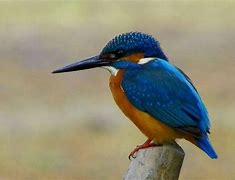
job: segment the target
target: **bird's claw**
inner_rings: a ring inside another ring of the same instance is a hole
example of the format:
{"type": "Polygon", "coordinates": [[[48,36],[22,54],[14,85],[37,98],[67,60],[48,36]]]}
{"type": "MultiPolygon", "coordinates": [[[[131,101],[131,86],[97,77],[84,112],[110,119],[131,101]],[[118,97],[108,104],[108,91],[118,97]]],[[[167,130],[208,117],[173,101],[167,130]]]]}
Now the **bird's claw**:
{"type": "Polygon", "coordinates": [[[131,158],[135,159],[137,157],[136,154],[139,150],[140,148],[141,150],[140,145],[139,145],[137,146],[136,147],[133,151],[132,150],[128,157],[129,160],[133,159],[131,158]]]}
{"type": "Polygon", "coordinates": [[[141,149],[144,149],[150,147],[159,146],[153,142],[151,141],[153,140],[148,139],[146,142],[141,145],[136,146],[136,148],[129,154],[128,158],[130,161],[132,157],[134,160],[137,156],[136,157],[137,152],[141,149]]]}

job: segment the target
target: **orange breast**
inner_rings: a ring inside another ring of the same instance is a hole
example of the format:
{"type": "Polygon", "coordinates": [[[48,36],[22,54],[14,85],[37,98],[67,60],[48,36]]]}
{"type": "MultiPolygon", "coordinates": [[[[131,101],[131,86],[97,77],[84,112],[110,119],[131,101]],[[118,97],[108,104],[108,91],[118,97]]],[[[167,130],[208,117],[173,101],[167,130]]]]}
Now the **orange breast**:
{"type": "Polygon", "coordinates": [[[124,71],[125,70],[119,70],[116,76],[111,76],[109,85],[116,103],[126,116],[140,129],[142,133],[146,135],[149,138],[155,140],[159,143],[165,143],[173,140],[177,138],[182,138],[183,134],[173,129],[157,120],[148,114],[139,110],[136,108],[130,103],[121,87],[121,82],[123,77],[124,71]]]}

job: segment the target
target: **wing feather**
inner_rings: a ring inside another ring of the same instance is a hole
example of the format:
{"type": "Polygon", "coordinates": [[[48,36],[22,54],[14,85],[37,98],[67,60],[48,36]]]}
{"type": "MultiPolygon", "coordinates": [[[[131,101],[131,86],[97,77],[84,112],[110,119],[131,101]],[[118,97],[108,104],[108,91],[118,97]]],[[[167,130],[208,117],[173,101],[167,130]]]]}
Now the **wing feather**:
{"type": "Polygon", "coordinates": [[[190,133],[196,136],[206,133],[209,129],[209,121],[205,107],[198,93],[192,83],[186,75],[180,70],[172,65],[168,62],[161,60],[155,60],[143,65],[138,69],[129,69],[125,71],[124,76],[122,83],[122,87],[129,101],[139,109],[150,114],[150,115],[171,127],[175,128],[182,131],[190,133]]]}

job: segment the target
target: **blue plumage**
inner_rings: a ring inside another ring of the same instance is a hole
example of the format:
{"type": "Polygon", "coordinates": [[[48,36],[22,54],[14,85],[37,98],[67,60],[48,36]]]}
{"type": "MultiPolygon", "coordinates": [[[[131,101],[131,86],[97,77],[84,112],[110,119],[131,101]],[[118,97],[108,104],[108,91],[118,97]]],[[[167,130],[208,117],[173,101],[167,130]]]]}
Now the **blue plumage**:
{"type": "MultiPolygon", "coordinates": [[[[97,67],[103,67],[111,72],[110,85],[114,98],[116,102],[122,110],[150,140],[153,140],[154,136],[167,140],[178,138],[174,133],[181,135],[186,139],[195,144],[208,154],[212,158],[218,158],[209,141],[208,136],[210,125],[207,111],[196,89],[187,75],[183,71],[169,63],[168,59],[162,50],[158,41],[151,36],[147,34],[139,32],[129,32],[117,36],[107,43],[99,55],[72,64],[63,68],[53,71],[53,73],[59,73],[87,69],[97,67]],[[145,119],[145,114],[139,111],[143,111],[154,117],[149,120],[149,116],[145,119]],[[158,133],[157,129],[161,131],[161,127],[162,123],[168,125],[162,128],[164,133],[158,133]],[[169,136],[165,137],[163,136],[169,133],[169,136]],[[173,132],[172,128],[178,130],[173,132]],[[152,128],[149,129],[149,124],[152,128]],[[184,132],[179,134],[179,131],[184,132]],[[121,69],[124,71],[119,71],[121,69]],[[160,122],[155,122],[155,120],[160,122]]],[[[130,155],[132,156],[141,148],[151,147],[151,141],[146,141],[150,144],[145,143],[134,150],[130,155]]]]}
{"type": "Polygon", "coordinates": [[[145,57],[157,57],[165,60],[169,60],[168,59],[162,50],[160,46],[160,43],[151,36],[150,35],[139,32],[131,32],[127,33],[124,33],[117,36],[107,43],[107,44],[103,49],[101,53],[102,54],[114,53],[118,51],[122,51],[125,52],[125,55],[136,53],[140,53],[141,52],[145,54],[145,57]]]}
{"type": "Polygon", "coordinates": [[[215,158],[216,154],[208,141],[207,134],[210,126],[207,111],[198,93],[189,80],[182,72],[165,60],[156,59],[142,65],[129,62],[120,61],[115,64],[120,70],[122,64],[125,64],[125,72],[121,85],[129,101],[136,107],[142,111],[146,112],[163,123],[180,131],[183,131],[192,134],[197,142],[199,147],[207,153],[210,157],[215,158]]]}
{"type": "Polygon", "coordinates": [[[213,158],[211,159],[216,159],[218,157],[210,142],[209,141],[208,136],[204,136],[206,137],[202,137],[197,139],[196,140],[198,147],[199,147],[205,152],[209,155],[209,157],[213,158]]]}
{"type": "Polygon", "coordinates": [[[163,60],[157,59],[159,60],[150,61],[149,63],[141,65],[137,68],[132,68],[132,66],[125,71],[122,83],[122,86],[129,100],[137,107],[141,110],[147,112],[156,118],[162,120],[166,124],[170,126],[175,128],[182,127],[194,126],[200,129],[201,133],[206,133],[209,128],[209,123],[205,108],[198,94],[187,80],[184,75],[173,66],[169,63],[163,60]]]}

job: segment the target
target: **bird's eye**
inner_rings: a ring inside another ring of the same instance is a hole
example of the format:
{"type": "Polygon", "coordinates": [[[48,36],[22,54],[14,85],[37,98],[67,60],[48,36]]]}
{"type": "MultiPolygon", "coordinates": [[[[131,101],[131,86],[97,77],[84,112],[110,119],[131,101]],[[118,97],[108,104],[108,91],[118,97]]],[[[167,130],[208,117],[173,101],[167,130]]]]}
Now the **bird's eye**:
{"type": "Polygon", "coordinates": [[[115,51],[114,51],[110,53],[105,53],[100,55],[101,58],[104,59],[116,60],[124,56],[125,54],[123,50],[117,50],[115,51]]]}
{"type": "Polygon", "coordinates": [[[115,59],[116,57],[117,56],[113,53],[112,53],[110,54],[109,55],[109,59],[115,59]]]}
{"type": "Polygon", "coordinates": [[[117,52],[115,53],[117,57],[122,57],[124,55],[124,51],[122,50],[117,50],[119,51],[115,51],[117,52]]]}

